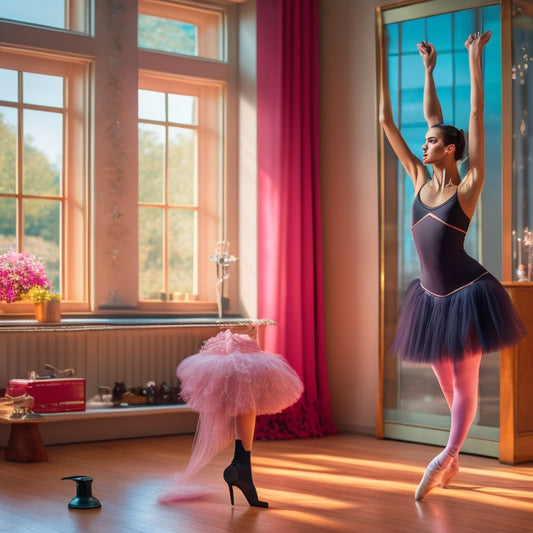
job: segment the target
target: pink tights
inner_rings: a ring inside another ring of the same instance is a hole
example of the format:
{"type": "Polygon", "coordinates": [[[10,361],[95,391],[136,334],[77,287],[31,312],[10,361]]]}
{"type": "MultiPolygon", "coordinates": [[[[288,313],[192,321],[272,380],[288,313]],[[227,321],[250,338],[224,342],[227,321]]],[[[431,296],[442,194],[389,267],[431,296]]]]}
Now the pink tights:
{"type": "Polygon", "coordinates": [[[454,362],[448,361],[434,364],[432,367],[451,412],[451,427],[448,442],[445,449],[439,455],[437,460],[441,465],[450,460],[446,457],[456,457],[459,453],[476,415],[478,403],[479,370],[481,359],[481,353],[467,355],[462,361],[454,362]]]}

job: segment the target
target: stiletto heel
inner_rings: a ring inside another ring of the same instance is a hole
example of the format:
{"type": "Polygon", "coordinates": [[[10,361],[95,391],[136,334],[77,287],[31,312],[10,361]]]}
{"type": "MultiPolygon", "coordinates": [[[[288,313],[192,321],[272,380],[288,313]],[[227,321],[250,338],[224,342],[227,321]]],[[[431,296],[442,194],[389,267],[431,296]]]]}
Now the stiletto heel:
{"type": "Polygon", "coordinates": [[[231,505],[233,506],[234,504],[234,500],[233,487],[232,485],[228,483],[229,490],[230,496],[231,505]]]}
{"type": "Polygon", "coordinates": [[[234,505],[234,501],[233,486],[239,488],[245,497],[249,505],[255,507],[268,508],[268,503],[258,499],[257,492],[252,479],[250,460],[250,452],[245,451],[240,440],[235,440],[235,456],[231,464],[223,471],[223,477],[229,488],[231,504],[234,505]]]}
{"type": "Polygon", "coordinates": [[[238,481],[238,472],[236,466],[232,463],[225,469],[223,473],[223,477],[229,488],[231,505],[234,505],[234,498],[233,487],[238,481]]]}

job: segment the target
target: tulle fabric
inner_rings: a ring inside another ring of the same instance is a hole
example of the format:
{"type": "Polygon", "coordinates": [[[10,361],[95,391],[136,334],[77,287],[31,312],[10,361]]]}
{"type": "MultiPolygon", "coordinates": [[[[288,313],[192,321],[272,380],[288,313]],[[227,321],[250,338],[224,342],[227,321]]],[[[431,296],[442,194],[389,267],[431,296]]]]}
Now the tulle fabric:
{"type": "Polygon", "coordinates": [[[230,416],[242,415],[255,411],[257,415],[277,413],[297,401],[304,389],[297,374],[280,355],[260,351],[256,342],[248,337],[241,339],[242,335],[233,334],[228,330],[205,344],[200,353],[184,360],[178,368],[177,375],[181,383],[181,395],[185,402],[194,410],[201,413],[218,412],[230,416]],[[226,346],[220,345],[227,342],[226,346]]]}
{"type": "Polygon", "coordinates": [[[434,296],[423,289],[418,279],[412,281],[406,292],[400,313],[396,336],[390,350],[394,354],[405,360],[421,363],[429,363],[448,360],[462,360],[466,354],[476,352],[489,353],[517,343],[526,335],[526,330],[509,296],[499,281],[488,272],[473,283],[445,297],[434,296]]]}
{"type": "Polygon", "coordinates": [[[206,341],[200,352],[183,360],[177,368],[177,376],[181,383],[181,397],[191,408],[200,414],[189,463],[183,473],[176,475],[170,486],[157,498],[163,503],[207,496],[214,488],[190,483],[191,477],[207,464],[217,454],[234,440],[234,417],[254,412],[258,414],[275,414],[294,404],[302,395],[304,387],[300,377],[281,355],[261,351],[256,341],[245,335],[233,334],[229,329],[206,341]]]}

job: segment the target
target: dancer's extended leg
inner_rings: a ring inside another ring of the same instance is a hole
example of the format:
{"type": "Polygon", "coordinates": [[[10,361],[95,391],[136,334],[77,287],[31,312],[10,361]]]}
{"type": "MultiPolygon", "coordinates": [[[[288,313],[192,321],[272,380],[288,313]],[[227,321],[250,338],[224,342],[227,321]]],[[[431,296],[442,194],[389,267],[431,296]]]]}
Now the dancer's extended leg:
{"type": "Polygon", "coordinates": [[[256,419],[255,411],[244,415],[240,415],[235,418],[235,439],[242,441],[243,446],[245,450],[252,451],[256,419]]]}
{"type": "Polygon", "coordinates": [[[236,486],[242,491],[250,506],[261,507],[268,508],[268,502],[259,501],[252,477],[250,456],[252,451],[256,414],[253,412],[243,415],[237,416],[235,420],[235,449],[233,461],[224,471],[224,479],[229,486],[231,504],[234,505],[234,500],[233,487],[236,486]]]}
{"type": "Polygon", "coordinates": [[[453,362],[449,361],[443,361],[445,362],[431,365],[445,399],[451,414],[454,394],[454,369],[453,362]]]}
{"type": "Polygon", "coordinates": [[[415,499],[420,500],[431,490],[439,484],[445,487],[458,471],[458,455],[467,436],[477,411],[478,400],[479,368],[481,360],[481,353],[466,356],[462,361],[451,363],[447,362],[435,364],[433,368],[448,404],[451,408],[451,427],[447,445],[443,451],[430,462],[415,494],[415,499]],[[449,388],[452,382],[453,387],[449,388]]]}
{"type": "Polygon", "coordinates": [[[457,456],[461,449],[476,415],[478,404],[479,374],[479,370],[481,359],[481,353],[466,356],[462,361],[455,362],[453,366],[454,372],[454,387],[453,400],[451,412],[451,424],[450,433],[447,445],[441,455],[446,454],[453,456],[457,456]]]}
{"type": "MultiPolygon", "coordinates": [[[[454,364],[450,361],[446,361],[439,364],[432,365],[432,368],[437,379],[451,414],[452,410],[454,394],[454,364]]],[[[451,464],[446,471],[440,483],[443,488],[446,488],[450,482],[457,474],[459,470],[459,458],[457,453],[451,464]]]]}

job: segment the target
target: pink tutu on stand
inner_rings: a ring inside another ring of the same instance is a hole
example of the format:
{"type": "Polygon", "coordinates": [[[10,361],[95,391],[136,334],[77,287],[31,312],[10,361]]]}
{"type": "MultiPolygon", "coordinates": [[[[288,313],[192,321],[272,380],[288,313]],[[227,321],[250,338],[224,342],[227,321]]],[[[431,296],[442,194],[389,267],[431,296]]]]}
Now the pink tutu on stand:
{"type": "Polygon", "coordinates": [[[281,355],[261,351],[256,341],[247,335],[235,334],[228,329],[207,340],[198,353],[183,360],[177,368],[177,376],[181,383],[181,397],[195,411],[200,414],[189,464],[183,473],[176,476],[170,486],[158,499],[162,503],[199,497],[209,494],[213,489],[190,484],[189,479],[234,440],[234,417],[254,412],[258,415],[278,413],[295,403],[301,397],[304,387],[300,377],[281,355]]]}

